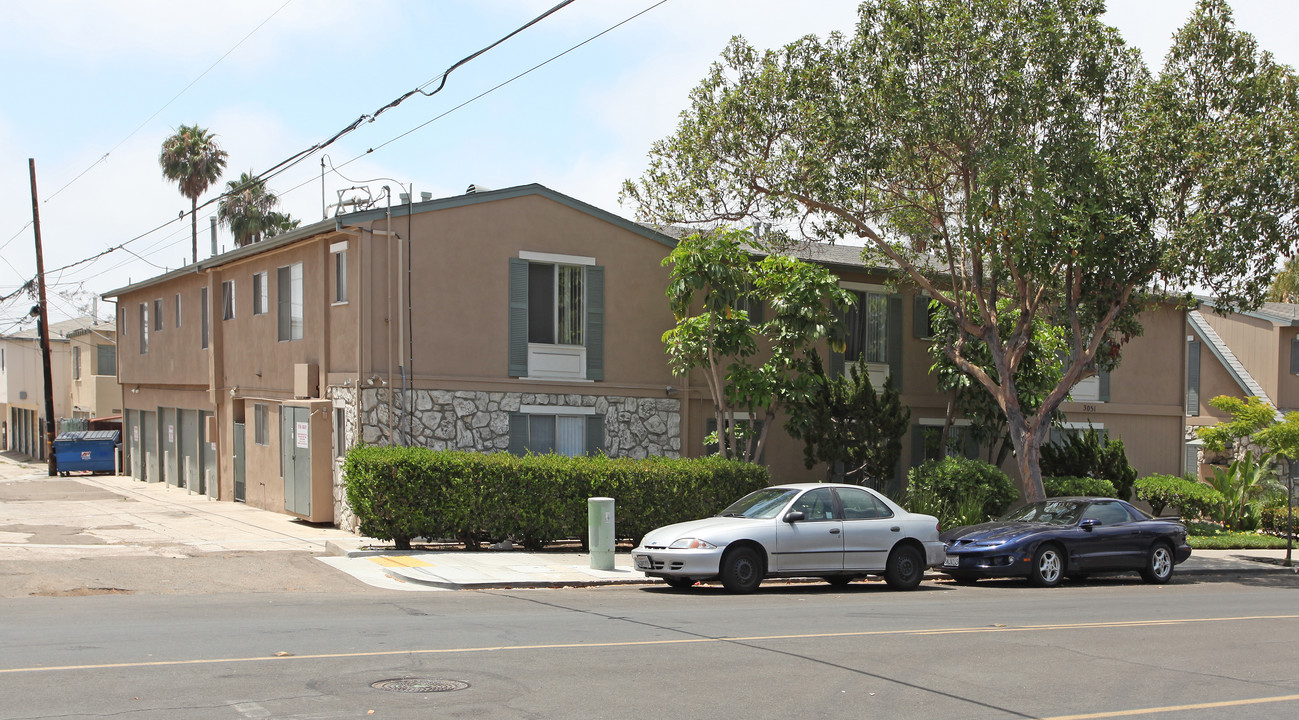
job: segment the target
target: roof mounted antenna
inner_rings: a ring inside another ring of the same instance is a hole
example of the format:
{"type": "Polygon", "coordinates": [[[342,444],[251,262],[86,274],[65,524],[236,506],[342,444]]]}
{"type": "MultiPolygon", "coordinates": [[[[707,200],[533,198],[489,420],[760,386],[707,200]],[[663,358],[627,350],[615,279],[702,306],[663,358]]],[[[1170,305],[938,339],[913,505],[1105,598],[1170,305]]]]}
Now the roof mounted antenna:
{"type": "Polygon", "coordinates": [[[368,186],[355,186],[336,191],[339,201],[327,207],[336,208],[335,216],[342,214],[344,207],[350,207],[355,211],[361,211],[369,209],[374,206],[375,202],[368,186]],[[343,195],[356,190],[356,194],[345,199],[343,195]]]}

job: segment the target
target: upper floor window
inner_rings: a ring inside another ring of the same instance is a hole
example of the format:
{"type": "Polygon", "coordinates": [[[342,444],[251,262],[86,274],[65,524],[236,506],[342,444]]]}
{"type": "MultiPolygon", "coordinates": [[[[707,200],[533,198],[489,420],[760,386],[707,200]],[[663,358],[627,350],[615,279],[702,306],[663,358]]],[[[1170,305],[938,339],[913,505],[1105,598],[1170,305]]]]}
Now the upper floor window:
{"type": "Polygon", "coordinates": [[[222,281],[222,301],[223,305],[222,312],[222,320],[229,320],[235,318],[235,285],[234,280],[222,281]]]}
{"type": "Polygon", "coordinates": [[[174,298],[174,311],[175,313],[174,320],[176,328],[180,328],[182,321],[182,298],[181,294],[177,293],[174,298]]]}
{"type": "Polygon", "coordinates": [[[888,296],[881,292],[850,290],[856,298],[856,304],[846,312],[845,319],[845,328],[847,332],[847,344],[844,356],[850,362],[859,360],[869,363],[887,363],[887,324],[888,296]]]}
{"type": "Polygon", "coordinates": [[[253,307],[252,312],[254,316],[265,314],[268,310],[268,295],[267,272],[253,273],[252,280],[252,291],[253,307]]]}
{"type": "Polygon", "coordinates": [[[277,275],[278,340],[283,341],[291,341],[303,339],[304,319],[303,282],[303,263],[296,263],[292,265],[278,268],[277,275]]]}
{"type": "Polygon", "coordinates": [[[200,324],[201,348],[206,349],[209,345],[209,292],[207,286],[200,288],[200,324]]]}
{"type": "Polygon", "coordinates": [[[140,328],[139,345],[139,350],[141,354],[147,354],[149,346],[149,308],[148,303],[139,303],[139,324],[140,328]]]}
{"type": "Polygon", "coordinates": [[[604,380],[604,268],[595,264],[594,258],[523,251],[509,261],[509,299],[508,368],[510,376],[578,380],[604,380]]]}
{"type": "Polygon", "coordinates": [[[164,329],[162,307],[163,309],[163,302],[161,298],[153,300],[153,331],[160,331],[164,329]]]}
{"type": "Polygon", "coordinates": [[[348,302],[347,285],[347,244],[345,241],[331,245],[333,264],[333,280],[334,286],[333,303],[344,303],[348,302]]]}
{"type": "Polygon", "coordinates": [[[96,346],[97,352],[97,364],[96,375],[113,376],[117,375],[116,349],[116,345],[112,344],[100,344],[96,346]]]}
{"type": "Polygon", "coordinates": [[[545,344],[582,345],[584,325],[584,270],[582,266],[541,263],[530,263],[528,283],[529,300],[529,342],[545,344]]]}
{"type": "Polygon", "coordinates": [[[263,403],[254,403],[254,442],[258,445],[269,445],[269,414],[268,405],[263,403]]]}
{"type": "Polygon", "coordinates": [[[78,381],[81,377],[81,346],[72,347],[72,361],[73,379],[78,381]]]}

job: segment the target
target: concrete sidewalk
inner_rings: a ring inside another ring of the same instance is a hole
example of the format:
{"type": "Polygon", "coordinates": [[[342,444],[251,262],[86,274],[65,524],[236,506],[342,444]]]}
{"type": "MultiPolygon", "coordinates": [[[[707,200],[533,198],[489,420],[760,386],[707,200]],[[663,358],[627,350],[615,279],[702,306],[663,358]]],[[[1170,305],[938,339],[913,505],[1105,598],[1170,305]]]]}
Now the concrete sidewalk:
{"type": "MultiPolygon", "coordinates": [[[[630,554],[616,553],[614,571],[592,570],[589,555],[577,552],[527,552],[519,550],[443,551],[397,551],[388,543],[241,504],[215,500],[164,484],[140,482],[125,476],[47,477],[46,466],[0,455],[0,550],[13,560],[64,560],[115,557],[194,557],[224,552],[297,551],[315,554],[320,561],[375,587],[405,590],[437,590],[514,587],[566,587],[656,582],[632,568],[630,554]]],[[[1281,565],[1285,550],[1196,550],[1191,559],[1176,568],[1176,574],[1236,574],[1261,575],[1296,571],[1281,565]]],[[[938,573],[930,572],[931,580],[943,577],[938,573]]]]}

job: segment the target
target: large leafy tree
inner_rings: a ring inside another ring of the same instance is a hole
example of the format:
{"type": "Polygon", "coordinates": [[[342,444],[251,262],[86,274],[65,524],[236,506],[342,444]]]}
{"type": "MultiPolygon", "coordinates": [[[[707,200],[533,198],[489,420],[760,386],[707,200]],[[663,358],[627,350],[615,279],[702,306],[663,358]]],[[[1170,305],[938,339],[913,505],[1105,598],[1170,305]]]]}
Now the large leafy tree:
{"type": "Polygon", "coordinates": [[[266,181],[251,173],[242,173],[238,181],[227,181],[225,192],[218,204],[218,218],[220,223],[231,230],[238,248],[276,235],[297,226],[298,222],[286,214],[274,210],[279,201],[278,197],[266,187],[266,181]]]}
{"type": "Polygon", "coordinates": [[[684,375],[698,369],[713,400],[719,451],[723,456],[753,461],[761,458],[776,413],[792,394],[798,394],[812,369],[811,347],[823,338],[842,350],[845,332],[833,308],[846,307],[852,296],[837,286],[836,278],[827,269],[786,256],[772,254],[756,260],[749,250],[752,238],[745,230],[724,229],[683,238],[663,262],[672,269],[666,295],[678,323],[662,336],[673,370],[684,375]]]}
{"type": "Polygon", "coordinates": [[[1007,420],[1026,498],[1042,498],[1039,459],[1052,417],[1076,383],[1116,364],[1123,344],[1141,330],[1136,318],[1152,288],[1201,286],[1231,305],[1258,303],[1280,253],[1295,246],[1298,199],[1295,76],[1233,27],[1229,7],[1221,0],[1204,0],[1176,37],[1162,73],[1155,78],[1115,31],[1101,22],[1102,0],[866,0],[854,36],[806,37],[778,50],[759,52],[737,37],[694,92],[675,134],[652,145],[648,171],[623,189],[643,218],[663,223],[738,221],[749,218],[795,226],[809,239],[832,241],[849,235],[867,239],[867,262],[887,262],[952,312],[958,330],[943,341],[943,352],[990,395],[1007,420]],[[1026,406],[1017,382],[1040,317],[1061,328],[1068,351],[1059,382],[1034,406],[1026,406]],[[994,373],[971,355],[976,341],[986,348],[994,373]],[[1003,333],[1001,307],[1015,320],[1003,333]]]}
{"type": "Polygon", "coordinates": [[[205,191],[219,180],[226,166],[227,153],[220,148],[213,134],[196,124],[189,126],[182,125],[175,133],[163,141],[158,161],[165,179],[176,182],[182,195],[191,200],[192,240],[192,261],[197,263],[197,200],[205,191]]]}

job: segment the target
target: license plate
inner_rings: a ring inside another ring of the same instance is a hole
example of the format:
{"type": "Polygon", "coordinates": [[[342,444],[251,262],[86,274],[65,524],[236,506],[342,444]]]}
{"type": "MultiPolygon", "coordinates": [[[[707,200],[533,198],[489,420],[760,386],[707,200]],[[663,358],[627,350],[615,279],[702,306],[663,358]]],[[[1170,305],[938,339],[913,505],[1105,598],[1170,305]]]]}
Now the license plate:
{"type": "Polygon", "coordinates": [[[647,570],[652,568],[652,563],[649,556],[641,555],[634,556],[634,565],[636,569],[647,570]]]}
{"type": "Polygon", "coordinates": [[[942,566],[945,567],[959,567],[959,555],[950,555],[946,555],[946,556],[942,566]]]}

